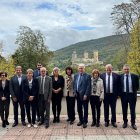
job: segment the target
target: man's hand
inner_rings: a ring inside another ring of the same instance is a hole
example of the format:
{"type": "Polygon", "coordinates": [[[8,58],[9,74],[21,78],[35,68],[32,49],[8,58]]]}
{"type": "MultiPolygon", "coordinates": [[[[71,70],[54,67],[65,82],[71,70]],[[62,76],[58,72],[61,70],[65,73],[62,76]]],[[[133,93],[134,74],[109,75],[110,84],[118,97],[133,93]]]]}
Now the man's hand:
{"type": "Polygon", "coordinates": [[[29,96],[29,101],[32,101],[34,98],[34,96],[29,96]]]}
{"type": "Polygon", "coordinates": [[[6,97],[2,97],[1,100],[4,101],[6,100],[6,97]]]}
{"type": "Polygon", "coordinates": [[[84,95],[83,99],[84,101],[87,100],[87,95],[84,95]]]}
{"type": "Polygon", "coordinates": [[[13,101],[16,102],[17,102],[17,98],[15,97],[13,97],[13,101]]]}

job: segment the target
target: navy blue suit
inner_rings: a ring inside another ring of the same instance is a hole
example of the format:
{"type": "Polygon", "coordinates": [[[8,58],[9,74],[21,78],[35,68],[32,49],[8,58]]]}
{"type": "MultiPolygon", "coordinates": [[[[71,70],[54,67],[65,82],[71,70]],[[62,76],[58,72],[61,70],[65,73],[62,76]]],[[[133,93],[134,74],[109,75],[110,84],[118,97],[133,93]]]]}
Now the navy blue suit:
{"type": "Polygon", "coordinates": [[[32,107],[32,124],[35,124],[36,111],[37,105],[38,89],[39,90],[38,80],[37,79],[33,79],[32,83],[32,87],[30,90],[29,85],[28,79],[26,79],[23,81],[22,88],[23,96],[23,100],[25,103],[26,110],[28,121],[30,124],[31,122],[30,108],[32,107]],[[29,101],[29,96],[34,96],[33,100],[31,101],[29,101]]]}
{"type": "Polygon", "coordinates": [[[79,88],[77,89],[78,80],[79,76],[79,73],[77,73],[76,75],[75,73],[74,80],[74,86],[73,84],[75,95],[76,93],[77,103],[78,113],[80,122],[83,123],[87,123],[88,121],[88,107],[89,97],[91,93],[91,76],[89,74],[85,73],[83,73],[83,74],[80,81],[79,80],[80,84],[79,82],[79,88]],[[88,96],[87,97],[87,100],[83,100],[84,95],[88,96]],[[84,114],[83,116],[83,111],[82,106],[84,109],[84,114]]]}
{"type": "Polygon", "coordinates": [[[111,107],[111,111],[112,115],[111,122],[114,123],[116,122],[116,104],[117,98],[119,95],[119,75],[115,73],[112,73],[112,78],[113,82],[112,80],[113,84],[112,82],[113,86],[112,84],[113,90],[112,88],[112,93],[106,93],[106,73],[102,73],[104,74],[101,74],[101,78],[103,79],[104,89],[104,112],[105,122],[109,123],[109,106],[111,107]]]}
{"type": "Polygon", "coordinates": [[[25,120],[25,109],[23,99],[22,85],[23,81],[26,77],[27,76],[22,75],[21,85],[19,85],[18,79],[17,75],[16,75],[12,77],[10,81],[10,91],[12,98],[14,97],[18,98],[17,99],[16,103],[15,101],[13,101],[14,111],[14,119],[17,124],[18,122],[18,104],[20,105],[21,113],[21,121],[24,122],[25,120]]]}
{"type": "Polygon", "coordinates": [[[121,77],[121,87],[120,85],[121,89],[121,96],[120,94],[121,98],[122,108],[123,115],[123,119],[124,123],[127,123],[128,121],[127,116],[128,104],[129,102],[131,117],[131,121],[132,125],[135,124],[135,120],[136,116],[135,110],[137,98],[137,91],[139,88],[139,78],[138,76],[134,74],[129,74],[131,75],[132,87],[132,93],[130,93],[124,92],[124,74],[122,74],[121,77]]]}

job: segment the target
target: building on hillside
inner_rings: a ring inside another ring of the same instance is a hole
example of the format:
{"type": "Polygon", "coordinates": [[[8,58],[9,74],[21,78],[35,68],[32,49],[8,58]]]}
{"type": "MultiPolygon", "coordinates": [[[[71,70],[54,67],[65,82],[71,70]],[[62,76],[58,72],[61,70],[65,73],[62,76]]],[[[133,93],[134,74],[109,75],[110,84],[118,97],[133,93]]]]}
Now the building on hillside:
{"type": "Polygon", "coordinates": [[[72,64],[72,66],[77,66],[78,64],[83,63],[87,66],[98,64],[101,65],[103,64],[103,61],[99,61],[99,57],[98,50],[94,50],[93,53],[93,58],[89,58],[88,52],[86,51],[84,51],[83,58],[79,58],[77,55],[76,51],[73,51],[72,56],[72,60],[71,58],[72,64]]]}

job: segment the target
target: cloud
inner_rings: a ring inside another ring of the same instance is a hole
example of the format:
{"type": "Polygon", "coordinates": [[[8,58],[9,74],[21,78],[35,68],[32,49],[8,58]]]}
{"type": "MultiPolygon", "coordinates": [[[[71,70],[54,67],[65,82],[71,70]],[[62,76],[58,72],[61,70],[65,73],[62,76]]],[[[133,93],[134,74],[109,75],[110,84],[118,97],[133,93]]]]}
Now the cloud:
{"type": "Polygon", "coordinates": [[[129,2],[129,0],[71,0],[35,0],[12,0],[8,1],[2,0],[0,2],[0,38],[4,43],[4,54],[11,54],[19,47],[15,45],[16,36],[20,25],[28,26],[34,30],[41,30],[46,38],[46,43],[50,50],[55,50],[77,42],[101,37],[113,34],[114,30],[111,19],[110,18],[110,14],[114,5],[119,4],[122,2],[129,2]]]}

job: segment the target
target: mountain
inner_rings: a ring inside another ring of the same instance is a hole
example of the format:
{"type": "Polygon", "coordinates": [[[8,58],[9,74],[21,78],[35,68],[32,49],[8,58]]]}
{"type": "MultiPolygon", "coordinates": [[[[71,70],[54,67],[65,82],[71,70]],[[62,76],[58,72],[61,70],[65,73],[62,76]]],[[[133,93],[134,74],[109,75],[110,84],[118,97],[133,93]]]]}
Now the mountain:
{"type": "Polygon", "coordinates": [[[111,63],[115,56],[119,53],[125,50],[125,48],[129,47],[130,42],[127,34],[124,34],[120,35],[114,35],[101,38],[97,39],[94,39],[86,41],[76,43],[55,51],[54,54],[54,59],[53,57],[52,62],[53,64],[61,67],[65,63],[70,62],[72,55],[73,51],[76,51],[78,56],[79,57],[83,57],[83,54],[85,50],[89,53],[89,58],[93,57],[93,52],[94,50],[98,50],[99,54],[99,60],[103,61],[105,63],[111,63]]]}

